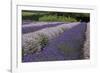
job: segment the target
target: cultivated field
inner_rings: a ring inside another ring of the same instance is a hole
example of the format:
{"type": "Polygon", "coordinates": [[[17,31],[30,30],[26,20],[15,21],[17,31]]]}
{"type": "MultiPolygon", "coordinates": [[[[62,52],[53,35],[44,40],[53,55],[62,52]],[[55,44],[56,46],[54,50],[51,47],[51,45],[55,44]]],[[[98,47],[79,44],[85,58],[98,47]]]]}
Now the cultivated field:
{"type": "Polygon", "coordinates": [[[31,22],[27,24],[23,24],[22,27],[22,61],[25,62],[31,62],[44,61],[48,61],[65,60],[73,60],[84,59],[84,54],[82,53],[84,53],[83,49],[84,47],[84,43],[86,40],[86,34],[87,26],[88,24],[84,22],[74,22],[70,23],[62,22],[31,22]]]}

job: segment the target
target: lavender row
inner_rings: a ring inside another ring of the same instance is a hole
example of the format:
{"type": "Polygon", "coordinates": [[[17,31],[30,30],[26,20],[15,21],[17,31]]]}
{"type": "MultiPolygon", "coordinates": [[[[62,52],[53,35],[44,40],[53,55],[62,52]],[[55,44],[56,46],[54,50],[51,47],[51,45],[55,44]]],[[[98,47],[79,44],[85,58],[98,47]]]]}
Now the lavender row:
{"type": "Polygon", "coordinates": [[[42,49],[50,40],[54,39],[58,36],[65,31],[70,29],[79,24],[78,22],[76,23],[63,24],[55,27],[42,29],[38,31],[30,33],[24,34],[22,36],[22,48],[24,52],[25,56],[26,54],[31,52],[32,53],[39,51],[41,51],[41,47],[42,49]]]}
{"type": "Polygon", "coordinates": [[[85,35],[86,27],[87,27],[86,23],[82,23],[78,25],[77,25],[74,27],[70,29],[65,31],[59,36],[54,39],[49,41],[48,45],[45,47],[43,49],[40,53],[36,54],[36,53],[25,55],[27,56],[23,56],[23,62],[33,62],[37,61],[35,62],[40,61],[53,61],[57,60],[55,61],[60,60],[72,60],[81,59],[82,53],[82,49],[81,49],[83,46],[85,38],[84,39],[85,35]]]}
{"type": "Polygon", "coordinates": [[[54,27],[62,24],[65,22],[37,22],[35,23],[35,22],[30,24],[24,25],[22,25],[22,32],[23,34],[31,32],[35,32],[35,31],[39,30],[50,27],[54,27]]]}
{"type": "Polygon", "coordinates": [[[89,59],[90,57],[90,23],[87,23],[87,29],[85,34],[86,36],[86,41],[85,39],[84,47],[82,48],[84,52],[84,56],[83,54],[84,59],[89,59]]]}

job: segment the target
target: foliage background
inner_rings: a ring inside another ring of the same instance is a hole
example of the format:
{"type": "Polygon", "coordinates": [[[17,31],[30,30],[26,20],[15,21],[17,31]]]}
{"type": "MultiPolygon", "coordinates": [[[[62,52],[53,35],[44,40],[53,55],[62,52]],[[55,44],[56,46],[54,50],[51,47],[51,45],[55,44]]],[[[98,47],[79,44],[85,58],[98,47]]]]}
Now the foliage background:
{"type": "Polygon", "coordinates": [[[88,13],[78,13],[64,12],[51,12],[45,11],[47,12],[41,11],[31,11],[23,10],[22,13],[22,20],[26,20],[39,21],[47,21],[48,22],[49,21],[54,22],[52,21],[65,22],[73,22],[82,21],[89,22],[90,20],[90,14],[88,13]]]}

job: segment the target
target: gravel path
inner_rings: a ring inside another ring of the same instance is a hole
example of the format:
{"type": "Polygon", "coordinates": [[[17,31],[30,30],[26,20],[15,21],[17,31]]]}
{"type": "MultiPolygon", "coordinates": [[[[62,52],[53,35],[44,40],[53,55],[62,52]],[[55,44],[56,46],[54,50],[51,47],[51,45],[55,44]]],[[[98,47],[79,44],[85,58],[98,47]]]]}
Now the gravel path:
{"type": "Polygon", "coordinates": [[[86,23],[81,23],[79,24],[78,24],[72,28],[66,31],[59,36],[53,40],[50,41],[48,45],[44,48],[43,49],[41,52],[27,55],[25,56],[23,56],[22,61],[25,62],[31,62],[44,61],[48,61],[63,60],[74,60],[81,59],[82,54],[83,56],[82,49],[84,43],[85,37],[85,33],[87,25],[86,23]]]}

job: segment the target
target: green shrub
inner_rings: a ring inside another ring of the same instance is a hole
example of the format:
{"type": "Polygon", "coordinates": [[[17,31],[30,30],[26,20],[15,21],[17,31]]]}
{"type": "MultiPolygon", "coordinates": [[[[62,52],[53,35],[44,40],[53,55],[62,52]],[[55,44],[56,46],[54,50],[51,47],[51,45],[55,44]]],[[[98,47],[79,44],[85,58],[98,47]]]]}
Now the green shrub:
{"type": "Polygon", "coordinates": [[[71,17],[59,16],[58,19],[59,21],[66,22],[76,22],[77,20],[75,18],[71,17]]]}
{"type": "Polygon", "coordinates": [[[77,20],[76,19],[71,17],[67,17],[66,20],[67,21],[72,22],[76,22],[77,20]]]}
{"type": "Polygon", "coordinates": [[[45,15],[41,17],[40,16],[39,21],[57,21],[57,16],[49,15],[45,15]]]}
{"type": "Polygon", "coordinates": [[[52,21],[65,22],[76,22],[77,20],[75,18],[62,16],[52,15],[45,15],[41,17],[40,16],[39,21],[52,21]]]}

